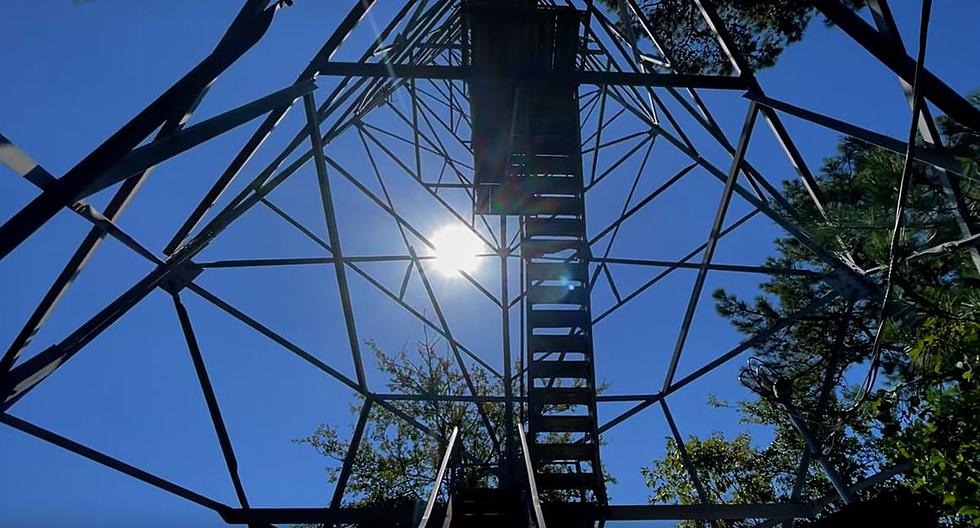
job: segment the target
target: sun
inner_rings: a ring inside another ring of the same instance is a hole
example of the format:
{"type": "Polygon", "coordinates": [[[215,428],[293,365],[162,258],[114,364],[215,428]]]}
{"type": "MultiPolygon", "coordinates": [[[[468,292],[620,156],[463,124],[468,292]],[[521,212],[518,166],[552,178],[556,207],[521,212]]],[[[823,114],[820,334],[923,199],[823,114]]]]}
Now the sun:
{"type": "Polygon", "coordinates": [[[448,277],[458,276],[458,272],[472,273],[480,266],[480,260],[478,255],[483,247],[482,241],[470,230],[465,227],[456,225],[442,227],[430,238],[435,248],[435,264],[438,271],[448,277]]]}

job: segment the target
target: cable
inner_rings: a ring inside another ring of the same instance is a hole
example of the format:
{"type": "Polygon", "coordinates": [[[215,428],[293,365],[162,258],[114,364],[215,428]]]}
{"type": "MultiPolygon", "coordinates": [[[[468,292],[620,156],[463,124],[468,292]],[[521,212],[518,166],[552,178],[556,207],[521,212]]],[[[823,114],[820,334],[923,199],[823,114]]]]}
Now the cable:
{"type": "Polygon", "coordinates": [[[923,103],[920,80],[923,72],[932,0],[923,0],[920,19],[919,46],[912,88],[912,117],[908,138],[905,162],[899,184],[894,223],[889,250],[889,261],[887,269],[882,302],[878,318],[879,322],[872,345],[869,369],[857,399],[845,412],[845,418],[860,407],[874,388],[880,366],[882,343],[887,317],[887,310],[894,284],[895,273],[899,263],[899,248],[904,220],[904,212],[912,176],[915,143],[918,136],[918,124],[923,103]]]}

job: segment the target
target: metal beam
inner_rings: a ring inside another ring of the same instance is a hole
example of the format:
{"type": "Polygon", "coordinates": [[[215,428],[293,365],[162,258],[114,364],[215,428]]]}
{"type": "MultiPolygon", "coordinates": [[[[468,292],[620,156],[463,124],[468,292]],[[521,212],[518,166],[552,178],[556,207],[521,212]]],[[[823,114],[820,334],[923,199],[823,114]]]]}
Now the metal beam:
{"type": "Polygon", "coordinates": [[[305,350],[285,338],[199,286],[192,283],[187,288],[273,341],[282,346],[305,361],[333,377],[364,397],[372,401],[440,443],[445,444],[447,440],[420,422],[414,417],[388,402],[374,398],[372,394],[362,390],[357,383],[305,350]]]}
{"type": "MultiPolygon", "coordinates": [[[[915,77],[916,61],[902,50],[896,47],[887,37],[876,30],[856,13],[838,0],[817,0],[814,5],[832,22],[885,66],[890,69],[909,85],[913,84],[915,77]]],[[[929,71],[924,69],[920,78],[922,95],[952,119],[980,133],[980,111],[958,93],[929,71]]]]}
{"type": "Polygon", "coordinates": [[[243,7],[213,51],[188,73],[59,179],[58,185],[34,199],[0,227],[0,261],[63,208],[78,199],[80,193],[102,174],[113,166],[173,115],[174,111],[187,108],[194,99],[226,69],[257,42],[269,27],[279,3],[267,8],[268,0],[249,0],[243,7]]]}
{"type": "MultiPolygon", "coordinates": [[[[350,258],[343,259],[347,265],[369,283],[405,309],[422,322],[437,332],[448,340],[449,336],[445,335],[440,327],[406,303],[400,296],[393,293],[376,279],[367,273],[350,258]]],[[[274,210],[284,219],[303,233],[322,248],[329,250],[329,245],[324,241],[304,227],[270,201],[266,200],[264,203],[274,210]]],[[[497,378],[501,378],[501,374],[461,343],[456,341],[457,346],[466,354],[497,378]]],[[[417,257],[413,259],[409,256],[409,262],[413,263],[423,259],[428,259],[431,257],[417,257]]]]}
{"type": "MultiPolygon", "coordinates": [[[[720,46],[727,56],[734,69],[747,78],[751,86],[749,92],[763,93],[762,87],[755,76],[747,59],[742,53],[712,4],[702,0],[693,0],[700,11],[706,23],[715,35],[720,46]]],[[[763,114],[776,138],[800,177],[804,187],[818,211],[824,214],[823,194],[802,155],[777,114],[762,108],[763,114]]],[[[764,178],[760,178],[760,182],[765,182],[764,178]]]]}
{"type": "MultiPolygon", "coordinates": [[[[320,525],[324,526],[373,524],[378,525],[391,525],[395,523],[409,523],[414,520],[416,509],[414,504],[400,506],[345,508],[269,508],[229,509],[221,513],[223,522],[232,525],[245,525],[254,523],[320,525]]],[[[437,515],[443,509],[436,507],[437,515]]]]}
{"type": "MultiPolygon", "coordinates": [[[[71,209],[92,223],[93,227],[79,245],[18,333],[0,361],[0,373],[8,372],[51,314],[61,298],[65,295],[75,279],[91,258],[106,234],[111,236],[152,262],[161,263],[155,255],[122,230],[114,223],[139,189],[149,173],[149,168],[138,177],[121,186],[110,201],[104,214],[82,200],[72,204],[71,209]]],[[[42,166],[0,134],[0,162],[8,166],[43,190],[56,183],[56,179],[42,166]]],[[[160,135],[179,129],[181,121],[172,119],[161,128],[160,135]]],[[[186,115],[192,112],[190,107],[186,115]]]]}
{"type": "Polygon", "coordinates": [[[308,79],[211,118],[135,149],[119,161],[82,191],[76,199],[84,198],[131,177],[157,164],[246,123],[283,105],[291,105],[294,100],[313,91],[317,87],[312,79],[308,79]]]}
{"type": "Polygon", "coordinates": [[[605,432],[656,403],[661,399],[697,380],[727,362],[748,350],[766,341],[779,332],[790,326],[803,318],[811,316],[821,308],[837,298],[837,292],[830,292],[808,304],[792,315],[782,318],[776,323],[762,331],[758,332],[748,339],[674,383],[659,393],[650,396],[646,399],[611,419],[599,427],[599,433],[605,432]]]}
{"type": "MultiPolygon", "coordinates": [[[[964,200],[959,181],[955,176],[960,170],[947,168],[947,170],[940,170],[937,175],[945,193],[962,238],[968,238],[978,231],[978,227],[964,200]]],[[[905,52],[904,43],[886,0],[869,0],[868,6],[879,29],[901,52],[905,52]]],[[[921,104],[919,126],[919,132],[925,145],[933,147],[938,153],[943,154],[947,152],[940,132],[928,106],[921,104]]],[[[913,105],[913,86],[900,77],[900,82],[911,109],[913,105]]],[[[980,251],[975,247],[969,247],[968,252],[976,270],[980,274],[980,251]]]]}
{"type": "Polygon", "coordinates": [[[147,472],[120,460],[109,456],[58,434],[6,413],[0,413],[0,422],[59,447],[122,473],[194,503],[215,511],[223,515],[233,510],[228,506],[169,481],[147,472]]]}
{"type": "Polygon", "coordinates": [[[716,214],[702,257],[701,267],[695,282],[665,378],[662,390],[666,390],[672,382],[703,288],[724,224],[725,218],[735,190],[736,180],[741,168],[753,130],[758,111],[755,103],[750,103],[743,126],[738,144],[716,214]]]}
{"type": "MultiPolygon", "coordinates": [[[[675,265],[668,266],[666,269],[658,274],[626,296],[620,301],[597,316],[593,318],[593,325],[604,319],[654,285],[669,275],[683,264],[693,258],[704,250],[707,245],[707,241],[688,253],[675,265]]],[[[719,238],[722,238],[733,231],[756,215],[761,212],[757,209],[744,215],[727,227],[720,233],[719,238]]]]}
{"type": "Polygon", "coordinates": [[[194,255],[205,248],[224,228],[261,200],[301,166],[305,162],[297,160],[260,188],[250,187],[240,193],[238,203],[230,205],[209,222],[199,235],[192,239],[166,261],[162,263],[84,323],[60,342],[49,347],[6,373],[0,371],[0,410],[5,410],[70,359],[89,342],[126,313],[178,269],[188,264],[194,255]]]}
{"type": "Polygon", "coordinates": [[[359,417],[354,430],[351,441],[335,486],[330,505],[331,509],[335,510],[340,508],[342,503],[343,498],[361,443],[366,424],[369,417],[373,401],[369,399],[364,401],[359,414],[359,417]]]}
{"type": "MultiPolygon", "coordinates": [[[[448,338],[448,342],[470,393],[474,397],[480,396],[476,389],[468,370],[464,362],[440,304],[433,290],[422,263],[416,260],[415,264],[431,304],[436,314],[444,333],[448,338]]],[[[489,417],[482,401],[476,400],[475,404],[492,445],[495,453],[499,456],[501,452],[500,446],[495,427],[489,417]]],[[[409,245],[409,252],[414,256],[416,251],[409,245]]]]}
{"type": "MultiPolygon", "coordinates": [[[[815,271],[804,269],[760,266],[737,265],[712,263],[708,266],[709,270],[772,275],[784,275],[820,277],[825,275],[815,271]]],[[[591,262],[659,267],[673,267],[685,269],[699,269],[704,264],[678,261],[655,260],[606,257],[591,258],[591,262]]]]}
{"type": "MultiPolygon", "coordinates": [[[[749,99],[769,108],[780,111],[811,122],[870,144],[904,155],[908,149],[907,144],[903,141],[859,127],[855,125],[760,94],[748,92],[743,96],[749,99]]],[[[943,151],[931,148],[916,147],[914,151],[914,157],[920,161],[930,164],[938,168],[944,169],[958,173],[963,172],[962,164],[943,151]]]]}
{"type": "MultiPolygon", "coordinates": [[[[752,504],[647,505],[613,505],[603,508],[585,504],[552,504],[544,503],[542,507],[545,518],[559,522],[571,522],[586,519],[601,521],[676,520],[698,520],[727,519],[734,520],[764,518],[780,519],[810,516],[809,505],[796,503],[752,504]]],[[[222,513],[222,519],[229,524],[245,524],[257,522],[280,524],[350,524],[408,522],[413,521],[414,505],[398,507],[341,508],[336,510],[325,508],[276,508],[230,509],[222,513]]],[[[442,512],[437,505],[431,518],[439,518],[442,512]]]]}
{"type": "Polygon", "coordinates": [[[592,519],[606,521],[675,520],[736,520],[760,518],[775,518],[779,519],[808,516],[810,512],[808,505],[796,503],[748,504],[645,505],[611,505],[603,509],[593,505],[569,503],[571,504],[547,504],[543,505],[546,518],[571,522],[582,519],[592,519]]]}
{"type": "Polygon", "coordinates": [[[220,408],[209,377],[189,315],[178,294],[174,293],[172,298],[185,339],[208,409],[228,471],[241,507],[249,509],[249,503],[238,470],[238,464],[230,438],[221,413],[220,408]]]}
{"type": "MultiPolygon", "coordinates": [[[[685,442],[676,424],[667,404],[666,399],[660,399],[659,402],[673,437],[677,450],[681,457],[682,463],[689,476],[698,496],[699,501],[703,504],[708,504],[708,496],[699,474],[685,442]]],[[[713,522],[712,526],[717,526],[713,522]]]]}
{"type": "MultiPolygon", "coordinates": [[[[626,72],[616,71],[579,71],[572,74],[572,80],[579,83],[599,86],[608,85],[650,87],[691,87],[711,89],[746,90],[749,86],[742,77],[710,75],[694,75],[626,72]]],[[[468,80],[489,77],[476,74],[467,66],[450,66],[411,64],[354,62],[338,62],[332,61],[321,65],[320,74],[350,77],[416,79],[468,80]]],[[[567,77],[563,75],[528,75],[519,78],[527,80],[556,81],[567,77]]]]}
{"type": "MultiPolygon", "coordinates": [[[[328,233],[328,240],[334,259],[344,261],[337,221],[323,149],[324,148],[317,118],[314,96],[308,93],[303,98],[316,171],[318,185],[320,190],[321,201],[328,233]]],[[[359,385],[367,391],[367,385],[356,327],[349,287],[346,274],[346,266],[335,264],[334,268],[352,356],[359,385]]]]}
{"type": "MultiPolygon", "coordinates": [[[[290,105],[284,105],[272,111],[256,130],[177,231],[163,250],[165,254],[172,254],[181,242],[188,236],[227,188],[245,165],[289,110],[290,105]]],[[[353,5],[347,15],[334,31],[307,66],[297,77],[297,81],[315,77],[316,73],[315,64],[329,59],[340,45],[377,0],[353,0],[353,5]]],[[[327,99],[328,103],[343,89],[345,83],[341,83],[327,99]]],[[[298,144],[302,139],[304,131],[294,144],[298,144]]],[[[399,21],[397,17],[392,21],[392,25],[399,21]]],[[[383,38],[388,33],[382,33],[378,38],[383,38]]],[[[283,155],[276,165],[284,160],[283,155]]],[[[408,10],[409,2],[403,11],[408,10]]]]}

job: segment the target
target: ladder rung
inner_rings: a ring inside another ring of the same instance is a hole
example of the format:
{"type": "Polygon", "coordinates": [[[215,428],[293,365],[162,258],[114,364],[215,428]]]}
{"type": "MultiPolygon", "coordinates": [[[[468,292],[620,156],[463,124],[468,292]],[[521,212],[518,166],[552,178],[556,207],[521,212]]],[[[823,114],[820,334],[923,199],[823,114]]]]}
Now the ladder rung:
{"type": "Polygon", "coordinates": [[[524,214],[545,215],[581,215],[584,210],[583,204],[581,198],[577,197],[531,197],[524,205],[524,214]]]}
{"type": "Polygon", "coordinates": [[[535,285],[528,288],[528,302],[532,304],[572,304],[583,305],[587,303],[589,299],[588,291],[585,287],[566,286],[549,286],[535,285]]]}
{"type": "Polygon", "coordinates": [[[527,259],[546,257],[585,258],[588,254],[588,249],[586,243],[581,240],[524,240],[521,245],[522,256],[527,259]],[[568,251],[573,252],[571,256],[563,253],[568,251]]]}
{"type": "Polygon", "coordinates": [[[593,489],[596,483],[596,478],[594,473],[538,473],[535,478],[538,487],[542,489],[593,489]]]}
{"type": "Polygon", "coordinates": [[[537,361],[532,360],[529,365],[529,374],[532,379],[537,378],[576,378],[589,379],[591,376],[591,369],[590,362],[577,360],[537,361]]]}
{"type": "Polygon", "coordinates": [[[539,156],[534,157],[530,162],[531,166],[530,168],[532,173],[541,174],[573,174],[577,172],[578,168],[578,161],[576,157],[572,156],[539,156]]]}
{"type": "Polygon", "coordinates": [[[533,262],[526,264],[527,280],[531,281],[550,280],[560,280],[584,282],[588,280],[588,265],[584,263],[544,262],[533,262]]]}
{"type": "Polygon", "coordinates": [[[527,310],[528,325],[531,329],[540,328],[576,328],[583,329],[591,326],[590,314],[583,310],[527,310]]]}
{"type": "Polygon", "coordinates": [[[590,416],[541,416],[539,417],[532,417],[529,422],[534,431],[539,432],[591,432],[593,423],[590,416]]]}
{"type": "Polygon", "coordinates": [[[578,218],[528,218],[525,222],[525,232],[528,237],[541,236],[576,236],[584,238],[585,232],[582,220],[578,218]]]}
{"type": "Polygon", "coordinates": [[[580,443],[558,444],[535,444],[531,449],[532,459],[539,461],[580,461],[591,460],[594,455],[594,444],[580,443]]]}
{"type": "Polygon", "coordinates": [[[594,392],[591,388],[583,387],[535,387],[530,389],[530,400],[533,406],[554,404],[557,405],[582,405],[590,403],[594,397],[594,392]]]}
{"type": "Polygon", "coordinates": [[[529,337],[528,346],[531,353],[544,353],[553,352],[558,353],[562,352],[591,354],[592,347],[592,343],[589,336],[581,335],[533,335],[529,337]]]}

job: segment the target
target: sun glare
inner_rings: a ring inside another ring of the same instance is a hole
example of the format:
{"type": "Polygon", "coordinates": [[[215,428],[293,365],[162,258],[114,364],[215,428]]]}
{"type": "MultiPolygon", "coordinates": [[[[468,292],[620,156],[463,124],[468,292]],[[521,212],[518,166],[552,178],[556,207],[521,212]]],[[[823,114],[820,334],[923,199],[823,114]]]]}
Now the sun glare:
{"type": "Polygon", "coordinates": [[[457,276],[457,272],[473,273],[479,266],[479,254],[483,246],[482,241],[471,231],[464,226],[455,225],[443,227],[433,235],[431,240],[435,248],[435,264],[440,273],[446,276],[457,276]]]}

